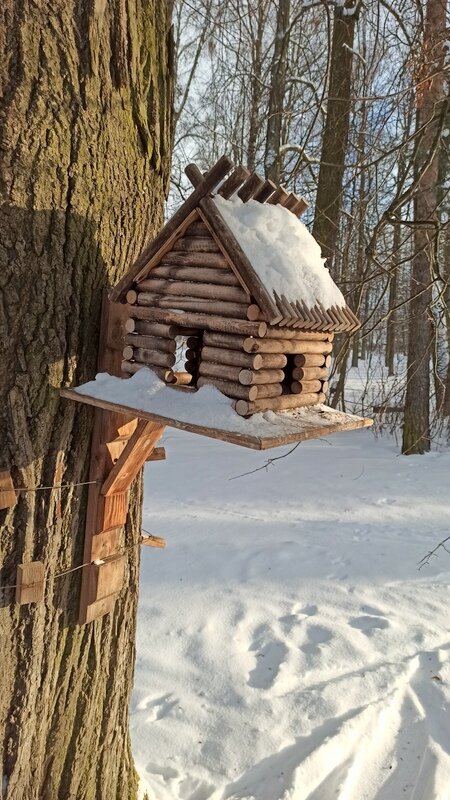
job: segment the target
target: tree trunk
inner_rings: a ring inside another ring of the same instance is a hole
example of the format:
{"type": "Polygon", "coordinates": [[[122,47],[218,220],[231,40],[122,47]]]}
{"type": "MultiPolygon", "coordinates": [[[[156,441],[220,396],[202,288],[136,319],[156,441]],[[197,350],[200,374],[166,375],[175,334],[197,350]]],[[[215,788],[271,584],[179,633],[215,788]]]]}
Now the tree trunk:
{"type": "Polygon", "coordinates": [[[289,41],[290,0],[278,0],[275,40],[271,70],[269,101],[265,153],[265,176],[278,184],[281,180],[282,166],[280,152],[282,124],[286,79],[287,56],[289,41]]]}
{"type": "MultiPolygon", "coordinates": [[[[54,576],[82,563],[87,487],[72,485],[87,480],[93,412],[59,398],[59,387],[85,382],[95,374],[102,288],[118,280],[161,222],[169,167],[171,86],[168,4],[154,0],[140,0],[81,3],[69,0],[52,3],[4,0],[0,20],[2,52],[0,79],[3,101],[0,123],[2,203],[0,221],[2,292],[0,310],[2,353],[0,364],[1,465],[10,470],[16,488],[69,484],[67,489],[21,492],[15,507],[0,511],[1,585],[15,585],[17,564],[40,559],[46,567],[45,602],[16,606],[14,588],[1,591],[2,688],[0,714],[3,743],[3,797],[7,800],[127,800],[136,796],[137,782],[130,751],[127,713],[133,673],[139,547],[128,551],[125,587],[111,614],[81,628],[77,623],[81,570],[58,578],[54,576]]],[[[140,482],[133,492],[123,542],[136,543],[140,526],[140,482]]]]}
{"type": "Polygon", "coordinates": [[[333,274],[333,259],[339,232],[339,225],[341,210],[341,199],[349,130],[351,103],[351,87],[354,33],[360,8],[360,0],[345,0],[344,4],[336,5],[334,12],[334,21],[330,59],[329,83],[326,120],[322,143],[316,202],[315,216],[312,234],[321,246],[323,256],[327,258],[327,266],[333,274]]]}
{"type": "Polygon", "coordinates": [[[388,371],[388,376],[394,376],[395,372],[396,332],[397,316],[395,308],[397,300],[397,293],[399,262],[401,261],[401,230],[400,225],[395,225],[393,233],[393,243],[392,245],[393,259],[392,269],[389,280],[389,290],[388,309],[389,315],[387,320],[386,335],[386,344],[385,361],[388,371]]]}
{"type": "Polygon", "coordinates": [[[431,313],[434,248],[436,233],[437,182],[439,161],[437,142],[442,126],[440,118],[444,97],[444,82],[443,67],[446,15],[445,3],[440,0],[428,0],[426,14],[423,48],[423,69],[418,86],[418,107],[417,120],[419,129],[425,128],[417,151],[416,172],[419,180],[414,202],[414,217],[416,224],[414,235],[415,254],[412,263],[410,317],[409,323],[407,379],[402,449],[403,454],[420,454],[430,450],[430,360],[432,344],[432,328],[431,313]]]}

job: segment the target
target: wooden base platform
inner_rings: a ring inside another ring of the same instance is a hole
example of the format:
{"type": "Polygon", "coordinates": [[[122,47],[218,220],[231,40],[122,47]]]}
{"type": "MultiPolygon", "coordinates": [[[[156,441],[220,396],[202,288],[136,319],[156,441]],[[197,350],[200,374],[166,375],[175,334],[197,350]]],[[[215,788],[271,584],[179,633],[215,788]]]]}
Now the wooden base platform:
{"type": "MultiPolygon", "coordinates": [[[[256,450],[263,450],[325,436],[334,433],[369,427],[373,424],[372,420],[340,412],[325,406],[317,406],[269,414],[257,420],[253,418],[247,419],[240,418],[231,408],[223,426],[219,422],[216,428],[200,424],[198,411],[190,416],[188,402],[183,408],[182,413],[174,413],[173,405],[167,402],[167,412],[160,407],[165,403],[158,402],[152,411],[153,398],[149,398],[144,408],[134,405],[125,404],[117,397],[117,401],[109,399],[115,394],[108,390],[101,394],[97,389],[94,396],[87,393],[83,386],[81,391],[74,389],[64,389],[60,392],[63,397],[108,411],[114,412],[176,428],[256,450]]],[[[172,394],[175,389],[167,387],[164,391],[172,394]]],[[[113,382],[122,380],[112,377],[113,382]]]]}

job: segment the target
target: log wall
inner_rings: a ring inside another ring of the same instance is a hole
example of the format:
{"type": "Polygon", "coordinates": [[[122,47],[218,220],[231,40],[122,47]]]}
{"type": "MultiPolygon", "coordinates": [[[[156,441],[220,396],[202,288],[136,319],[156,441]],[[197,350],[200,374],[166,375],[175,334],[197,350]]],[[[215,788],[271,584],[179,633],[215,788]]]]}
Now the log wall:
{"type": "Polygon", "coordinates": [[[144,366],[150,367],[165,380],[190,388],[212,385],[234,400],[237,412],[245,416],[259,411],[288,409],[324,402],[334,334],[289,328],[284,325],[268,325],[240,277],[232,268],[209,232],[208,226],[198,219],[186,229],[174,246],[138,285],[128,292],[129,313],[124,344],[122,371],[126,375],[133,374],[144,366]],[[184,360],[180,364],[180,351],[184,360]]]}

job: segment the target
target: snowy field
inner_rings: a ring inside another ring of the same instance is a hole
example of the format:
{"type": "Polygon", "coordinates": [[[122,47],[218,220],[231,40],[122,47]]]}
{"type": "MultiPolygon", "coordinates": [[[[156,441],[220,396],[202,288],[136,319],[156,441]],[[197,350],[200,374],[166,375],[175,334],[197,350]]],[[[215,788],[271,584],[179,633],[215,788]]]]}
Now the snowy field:
{"type": "Polygon", "coordinates": [[[434,452],[424,457],[400,457],[392,439],[374,437],[370,430],[357,431],[303,444],[268,470],[229,480],[288,451],[288,447],[260,453],[169,429],[165,438],[168,461],[147,464],[144,528],[169,540],[166,551],[143,548],[136,675],[131,718],[134,754],[143,785],[154,800],[398,800],[448,800],[450,796],[450,621],[449,610],[450,556],[445,553],[419,572],[417,561],[450,531],[449,498],[450,454],[434,452]]]}

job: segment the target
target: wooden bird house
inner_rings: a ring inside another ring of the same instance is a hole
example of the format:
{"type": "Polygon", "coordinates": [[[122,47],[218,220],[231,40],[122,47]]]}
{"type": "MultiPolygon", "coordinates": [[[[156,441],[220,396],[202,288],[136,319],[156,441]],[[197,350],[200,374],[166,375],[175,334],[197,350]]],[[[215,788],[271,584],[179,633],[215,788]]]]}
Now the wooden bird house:
{"type": "Polygon", "coordinates": [[[124,561],[120,543],[121,530],[126,520],[130,485],[146,460],[155,459],[157,444],[167,425],[254,449],[264,449],[370,425],[372,421],[324,407],[334,334],[355,331],[360,324],[326,270],[319,247],[297,216],[308,207],[304,200],[222,158],[204,175],[193,164],[186,169],[194,190],[103,301],[97,379],[81,387],[62,389],[61,396],[95,406],[80,612],[80,622],[88,622],[110,611],[124,581],[124,561]]]}
{"type": "Polygon", "coordinates": [[[147,365],[168,383],[195,389],[210,383],[235,402],[236,413],[246,416],[259,411],[292,409],[325,402],[334,333],[355,331],[360,324],[334,283],[322,260],[319,247],[297,216],[308,207],[304,200],[238,166],[226,177],[232,166],[228,158],[222,158],[204,177],[194,164],[185,170],[196,188],[110,295],[114,300],[128,303],[122,373],[132,375],[147,365]]]}

